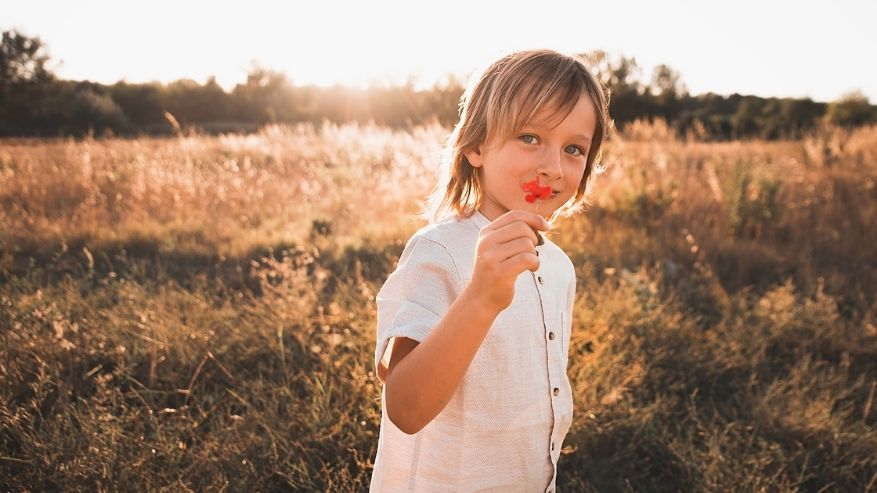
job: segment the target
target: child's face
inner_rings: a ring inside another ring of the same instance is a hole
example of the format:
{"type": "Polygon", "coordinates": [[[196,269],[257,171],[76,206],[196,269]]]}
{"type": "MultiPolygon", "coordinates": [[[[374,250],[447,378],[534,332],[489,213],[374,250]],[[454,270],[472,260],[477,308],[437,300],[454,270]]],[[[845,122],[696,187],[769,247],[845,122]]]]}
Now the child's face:
{"type": "Polygon", "coordinates": [[[465,154],[470,163],[475,167],[481,168],[481,181],[483,196],[480,211],[491,221],[511,210],[520,209],[538,213],[546,218],[573,197],[584,174],[587,157],[596,126],[596,114],[594,105],[588,96],[583,95],[569,114],[557,125],[557,118],[540,125],[551,113],[543,110],[528,124],[508,137],[498,138],[465,154]],[[537,179],[544,193],[539,193],[533,182],[537,179]],[[551,193],[543,187],[551,187],[551,193]]]}

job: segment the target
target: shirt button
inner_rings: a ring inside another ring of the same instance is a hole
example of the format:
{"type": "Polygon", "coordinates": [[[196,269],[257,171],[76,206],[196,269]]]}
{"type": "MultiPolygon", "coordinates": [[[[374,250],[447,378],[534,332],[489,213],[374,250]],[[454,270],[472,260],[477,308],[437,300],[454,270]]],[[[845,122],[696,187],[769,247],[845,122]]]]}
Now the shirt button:
{"type": "Polygon", "coordinates": [[[537,277],[537,279],[540,285],[543,284],[543,278],[541,275],[537,277]]]}
{"type": "Polygon", "coordinates": [[[551,451],[554,451],[555,447],[555,443],[553,442],[551,442],[551,451]]]}
{"type": "Polygon", "coordinates": [[[555,335],[553,331],[551,331],[548,336],[550,341],[555,339],[555,335]]]}
{"type": "Polygon", "coordinates": [[[553,390],[553,394],[554,396],[558,396],[559,394],[559,388],[555,387],[553,390]]]}

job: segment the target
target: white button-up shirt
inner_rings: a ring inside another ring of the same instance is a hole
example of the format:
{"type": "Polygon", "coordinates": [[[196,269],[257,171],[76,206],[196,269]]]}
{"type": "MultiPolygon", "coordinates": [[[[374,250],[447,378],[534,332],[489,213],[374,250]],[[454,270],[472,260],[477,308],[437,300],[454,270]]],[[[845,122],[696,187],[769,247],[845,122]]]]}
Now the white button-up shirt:
{"type": "MultiPolygon", "coordinates": [[[[548,492],[555,490],[556,467],[564,437],[571,425],[573,405],[570,385],[566,373],[575,285],[574,267],[565,253],[547,238],[544,245],[537,247],[541,264],[537,272],[524,271],[517,277],[513,302],[497,316],[463,379],[447,406],[419,432],[410,436],[398,429],[386,415],[386,390],[382,394],[382,415],[379,441],[370,492],[462,492],[485,491],[548,492]]],[[[374,365],[389,361],[393,337],[406,337],[422,342],[471,279],[479,233],[490,221],[478,212],[467,218],[451,217],[421,229],[409,240],[396,267],[377,295],[377,339],[374,365]]]]}

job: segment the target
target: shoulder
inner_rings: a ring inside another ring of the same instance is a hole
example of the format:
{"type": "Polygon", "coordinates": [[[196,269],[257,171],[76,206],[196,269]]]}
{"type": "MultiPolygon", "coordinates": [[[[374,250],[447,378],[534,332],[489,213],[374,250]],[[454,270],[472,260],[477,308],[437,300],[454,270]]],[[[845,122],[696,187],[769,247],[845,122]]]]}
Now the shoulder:
{"type": "Polygon", "coordinates": [[[444,218],[434,223],[428,224],[417,231],[412,237],[412,239],[418,238],[434,242],[449,248],[463,239],[471,237],[477,238],[480,229],[475,225],[469,217],[460,217],[452,215],[444,218]]]}
{"type": "Polygon", "coordinates": [[[429,224],[416,231],[409,240],[402,255],[400,262],[410,256],[417,259],[439,264],[456,273],[458,280],[464,280],[468,278],[471,265],[474,260],[475,249],[479,234],[479,228],[470,218],[451,216],[434,223],[429,224]]]}
{"type": "Polygon", "coordinates": [[[462,267],[471,261],[471,254],[477,241],[479,230],[468,218],[458,218],[454,216],[423,226],[410,237],[399,259],[400,264],[427,264],[454,271],[458,277],[465,277],[462,267]]]}
{"type": "Polygon", "coordinates": [[[454,216],[449,216],[439,221],[426,225],[413,234],[409,242],[428,242],[441,247],[453,258],[457,258],[464,252],[471,250],[477,242],[479,231],[478,226],[472,222],[471,218],[454,216]]]}

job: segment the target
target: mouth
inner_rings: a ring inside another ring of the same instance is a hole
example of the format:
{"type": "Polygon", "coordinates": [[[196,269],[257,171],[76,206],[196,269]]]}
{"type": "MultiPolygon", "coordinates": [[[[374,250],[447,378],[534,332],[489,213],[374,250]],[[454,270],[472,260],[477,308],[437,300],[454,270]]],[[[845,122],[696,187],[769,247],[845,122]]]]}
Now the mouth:
{"type": "Polygon", "coordinates": [[[529,203],[533,203],[537,200],[549,200],[557,196],[560,192],[559,190],[555,190],[548,186],[542,186],[539,182],[539,177],[537,176],[536,178],[521,185],[522,189],[525,193],[525,200],[529,203]]]}

